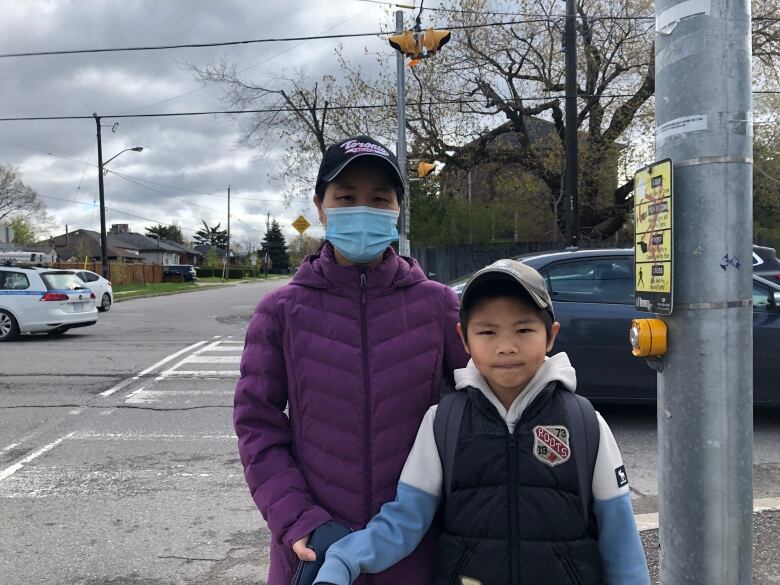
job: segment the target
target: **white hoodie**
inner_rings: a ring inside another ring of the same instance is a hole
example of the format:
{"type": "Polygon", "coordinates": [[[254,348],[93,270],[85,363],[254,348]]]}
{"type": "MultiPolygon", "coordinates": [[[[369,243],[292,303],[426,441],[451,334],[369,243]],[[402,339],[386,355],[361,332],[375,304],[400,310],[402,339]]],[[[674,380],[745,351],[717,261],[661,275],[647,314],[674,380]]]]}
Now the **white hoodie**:
{"type": "MultiPolygon", "coordinates": [[[[395,501],[386,504],[364,529],[351,534],[331,546],[315,582],[348,585],[362,573],[373,573],[385,570],[412,552],[430,527],[441,499],[443,472],[435,440],[433,425],[437,406],[433,406],[426,413],[402,472],[395,501]]],[[[610,429],[601,416],[597,413],[600,430],[600,443],[593,477],[592,490],[599,534],[599,547],[607,585],[650,585],[649,573],[633,515],[627,478],[620,453],[610,429]]],[[[482,392],[506,422],[508,430],[512,432],[526,408],[550,382],[559,381],[566,390],[576,392],[576,374],[565,352],[546,359],[524,390],[506,410],[471,360],[466,368],[455,370],[456,391],[472,386],[482,392]]]]}

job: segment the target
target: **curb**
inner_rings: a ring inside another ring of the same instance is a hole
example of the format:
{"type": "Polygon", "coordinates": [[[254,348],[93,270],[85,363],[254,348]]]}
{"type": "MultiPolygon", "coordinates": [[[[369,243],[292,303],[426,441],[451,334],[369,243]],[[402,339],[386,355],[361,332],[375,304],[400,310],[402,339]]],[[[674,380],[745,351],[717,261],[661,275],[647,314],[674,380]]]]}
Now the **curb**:
{"type": "MultiPolygon", "coordinates": [[[[659,528],[659,513],[635,514],[635,519],[637,526],[639,532],[650,530],[655,530],[659,528]]],[[[769,498],[755,499],[753,502],[753,514],[757,513],[780,510],[780,497],[767,497],[769,498]]]]}
{"type": "MultiPolygon", "coordinates": [[[[243,284],[250,284],[256,281],[241,280],[233,283],[210,284],[200,285],[196,288],[188,290],[182,290],[163,292],[150,293],[138,295],[134,295],[126,298],[122,298],[115,295],[113,299],[113,303],[124,302],[137,299],[158,297],[192,293],[215,289],[231,287],[237,286],[243,284]]],[[[267,282],[273,280],[281,280],[281,278],[269,278],[268,281],[257,281],[255,282],[267,282]]]]}

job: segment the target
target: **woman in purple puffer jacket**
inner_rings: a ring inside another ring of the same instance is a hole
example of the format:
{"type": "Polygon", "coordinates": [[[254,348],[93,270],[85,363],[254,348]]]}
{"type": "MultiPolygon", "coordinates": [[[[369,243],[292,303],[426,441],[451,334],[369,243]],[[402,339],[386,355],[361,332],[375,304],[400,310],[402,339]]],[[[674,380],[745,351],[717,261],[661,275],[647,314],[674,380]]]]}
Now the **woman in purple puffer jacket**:
{"type": "MultiPolygon", "coordinates": [[[[394,499],[398,478],[426,410],[438,401],[443,384],[451,380],[453,370],[465,366],[468,360],[456,331],[458,300],[447,287],[427,279],[414,259],[398,256],[388,244],[398,238],[396,227],[404,185],[394,154],[368,136],[357,136],[329,147],[320,166],[314,200],[328,240],[317,254],[306,258],[290,284],[264,296],[248,328],[235,399],[234,422],[246,480],[253,498],[270,528],[272,539],[268,585],[290,585],[299,559],[312,560],[313,552],[305,546],[312,531],[332,519],[353,529],[363,528],[383,504],[394,499]]],[[[430,585],[434,534],[429,534],[411,555],[387,571],[356,581],[376,585],[430,585]]]]}

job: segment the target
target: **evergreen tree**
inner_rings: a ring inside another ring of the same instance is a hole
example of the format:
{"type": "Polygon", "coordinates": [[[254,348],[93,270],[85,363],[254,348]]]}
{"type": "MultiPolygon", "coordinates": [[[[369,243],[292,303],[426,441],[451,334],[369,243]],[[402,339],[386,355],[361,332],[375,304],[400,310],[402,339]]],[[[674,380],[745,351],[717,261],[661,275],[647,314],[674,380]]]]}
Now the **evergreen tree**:
{"type": "Polygon", "coordinates": [[[220,223],[213,227],[209,227],[203,219],[202,221],[204,228],[197,231],[194,237],[194,241],[196,245],[211,245],[226,250],[227,248],[228,239],[227,230],[220,230],[220,223]]]}
{"type": "Polygon", "coordinates": [[[175,224],[165,225],[160,224],[146,228],[146,236],[155,239],[160,239],[169,240],[181,244],[185,244],[186,242],[179,226],[175,224]]]}
{"type": "Polygon", "coordinates": [[[273,220],[269,229],[262,243],[262,247],[258,253],[260,262],[264,261],[265,255],[267,250],[270,263],[270,268],[273,272],[280,273],[287,273],[289,270],[289,263],[285,238],[277,221],[273,220]]]}

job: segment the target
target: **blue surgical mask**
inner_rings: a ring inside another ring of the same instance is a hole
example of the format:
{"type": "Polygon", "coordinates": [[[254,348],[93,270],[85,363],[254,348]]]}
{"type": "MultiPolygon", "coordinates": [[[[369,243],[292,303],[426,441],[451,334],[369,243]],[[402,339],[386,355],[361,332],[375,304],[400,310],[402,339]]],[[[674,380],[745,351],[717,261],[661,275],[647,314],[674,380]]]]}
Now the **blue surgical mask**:
{"type": "Polygon", "coordinates": [[[398,211],[377,209],[364,206],[339,208],[323,208],[327,221],[325,236],[328,241],[345,257],[352,262],[359,264],[368,263],[378,258],[392,242],[398,239],[398,232],[396,226],[399,215],[398,211]]]}

